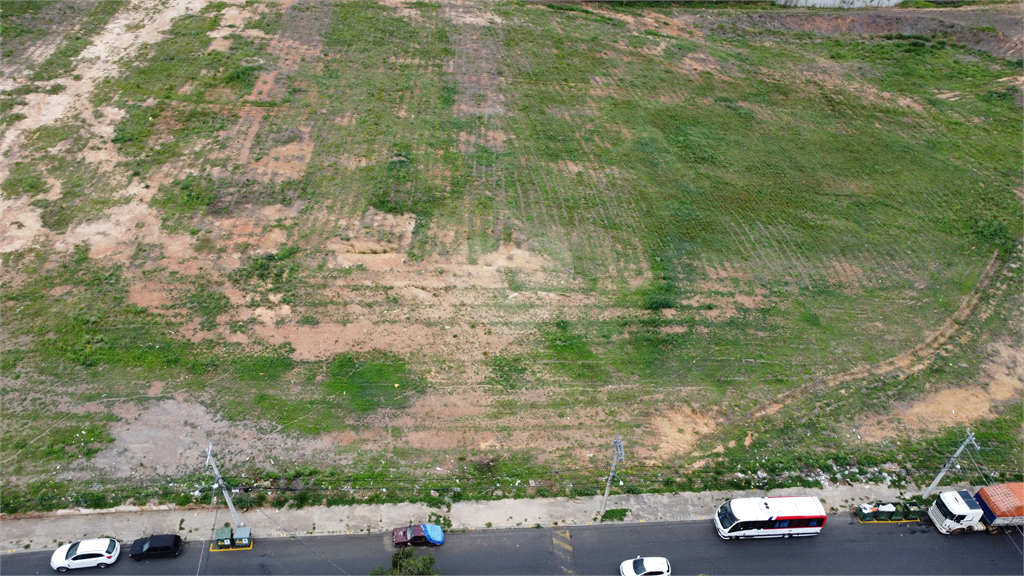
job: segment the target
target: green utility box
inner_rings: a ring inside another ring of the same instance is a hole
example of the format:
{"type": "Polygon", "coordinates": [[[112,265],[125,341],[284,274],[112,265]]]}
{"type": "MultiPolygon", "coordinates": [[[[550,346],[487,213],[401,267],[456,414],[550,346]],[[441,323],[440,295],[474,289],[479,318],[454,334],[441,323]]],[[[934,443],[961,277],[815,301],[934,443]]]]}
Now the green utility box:
{"type": "Polygon", "coordinates": [[[906,508],[903,503],[894,503],[895,510],[889,520],[896,521],[900,521],[904,520],[906,508]]]}
{"type": "Polygon", "coordinates": [[[888,503],[882,503],[877,507],[878,509],[875,519],[882,521],[887,521],[891,519],[893,515],[896,511],[895,505],[888,503]]]}
{"type": "Polygon", "coordinates": [[[923,511],[921,507],[917,504],[913,502],[908,502],[904,504],[906,509],[905,516],[905,520],[919,520],[922,516],[923,511]]]}
{"type": "Polygon", "coordinates": [[[861,522],[874,520],[877,512],[877,509],[873,503],[863,503],[857,507],[856,514],[861,522]]]}
{"type": "Polygon", "coordinates": [[[233,538],[233,548],[248,548],[251,544],[251,529],[248,527],[239,527],[234,531],[233,538]]]}
{"type": "Polygon", "coordinates": [[[215,532],[215,539],[217,548],[232,548],[232,528],[228,527],[217,528],[215,532]]]}

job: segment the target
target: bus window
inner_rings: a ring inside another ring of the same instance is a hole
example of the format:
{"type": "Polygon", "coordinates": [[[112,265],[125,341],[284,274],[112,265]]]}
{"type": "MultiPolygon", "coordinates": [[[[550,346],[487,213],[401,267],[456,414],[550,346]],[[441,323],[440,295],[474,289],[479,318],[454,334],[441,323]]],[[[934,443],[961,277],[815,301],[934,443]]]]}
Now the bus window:
{"type": "Polygon", "coordinates": [[[790,521],[787,520],[783,521],[777,521],[775,525],[776,528],[788,528],[789,526],[789,522],[790,521]]]}
{"type": "Polygon", "coordinates": [[[737,522],[729,531],[730,533],[749,530],[751,527],[749,522],[737,522]]]}

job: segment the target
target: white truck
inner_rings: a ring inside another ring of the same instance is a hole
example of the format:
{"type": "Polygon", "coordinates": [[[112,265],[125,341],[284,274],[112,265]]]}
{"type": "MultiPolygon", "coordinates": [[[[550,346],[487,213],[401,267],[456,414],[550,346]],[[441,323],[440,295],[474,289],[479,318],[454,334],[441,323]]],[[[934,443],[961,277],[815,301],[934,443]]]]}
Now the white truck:
{"type": "Polygon", "coordinates": [[[1012,533],[1024,528],[1024,483],[1007,483],[983,487],[973,496],[966,490],[941,492],[928,511],[928,515],[940,533],[957,535],[968,532],[1012,533]]]}

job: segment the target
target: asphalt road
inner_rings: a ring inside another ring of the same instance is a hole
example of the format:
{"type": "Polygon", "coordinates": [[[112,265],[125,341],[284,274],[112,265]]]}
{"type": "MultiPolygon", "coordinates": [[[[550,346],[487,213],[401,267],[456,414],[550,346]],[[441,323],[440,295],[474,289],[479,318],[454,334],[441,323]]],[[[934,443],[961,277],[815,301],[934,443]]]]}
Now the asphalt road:
{"type": "MultiPolygon", "coordinates": [[[[445,545],[430,550],[438,560],[436,566],[446,575],[463,574],[617,574],[619,562],[638,555],[666,556],[677,574],[952,574],[1024,574],[1024,543],[1021,536],[971,534],[955,537],[941,535],[930,526],[918,524],[863,525],[848,517],[831,517],[821,535],[809,538],[727,541],[718,538],[710,521],[603,525],[581,527],[480,531],[448,534],[445,545]]],[[[390,563],[390,535],[367,535],[261,539],[258,534],[252,551],[209,552],[209,543],[191,542],[179,558],[134,562],[124,555],[107,570],[85,569],[74,571],[75,575],[105,574],[366,574],[375,567],[390,563]]],[[[0,556],[0,574],[53,574],[48,562],[51,552],[26,552],[0,556]]]]}

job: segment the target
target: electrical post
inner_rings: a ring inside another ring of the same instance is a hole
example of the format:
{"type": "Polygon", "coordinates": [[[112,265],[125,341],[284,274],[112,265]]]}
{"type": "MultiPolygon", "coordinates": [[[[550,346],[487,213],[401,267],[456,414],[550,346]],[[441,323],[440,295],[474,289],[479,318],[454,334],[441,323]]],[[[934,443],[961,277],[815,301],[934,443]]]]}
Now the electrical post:
{"type": "Polygon", "coordinates": [[[961,445],[943,467],[934,480],[921,497],[926,498],[930,495],[947,472],[952,466],[963,451],[969,444],[974,446],[976,449],[980,449],[976,443],[973,433],[967,428],[967,437],[961,445]]]}
{"type": "Polygon", "coordinates": [[[216,478],[216,483],[221,489],[224,497],[233,519],[237,527],[244,526],[239,517],[235,509],[227,486],[217,467],[215,460],[212,455],[212,442],[208,446],[206,464],[212,467],[216,478]]]}
{"type": "Polygon", "coordinates": [[[612,460],[610,471],[607,481],[603,500],[598,517],[599,521],[606,509],[607,501],[609,495],[612,479],[615,475],[616,462],[625,462],[624,449],[621,435],[617,435],[614,441],[615,454],[612,460]]]}

